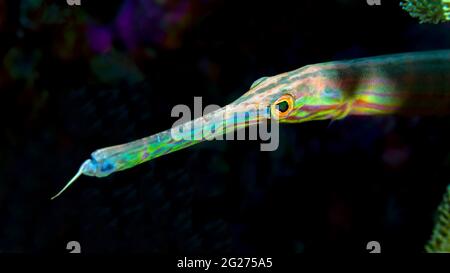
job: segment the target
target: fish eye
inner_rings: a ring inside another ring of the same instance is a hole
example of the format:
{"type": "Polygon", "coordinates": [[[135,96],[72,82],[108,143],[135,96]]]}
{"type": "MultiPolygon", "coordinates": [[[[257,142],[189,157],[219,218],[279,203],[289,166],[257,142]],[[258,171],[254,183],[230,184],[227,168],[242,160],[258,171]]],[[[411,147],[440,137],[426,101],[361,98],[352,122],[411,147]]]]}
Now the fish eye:
{"type": "Polygon", "coordinates": [[[294,100],[292,96],[287,94],[282,96],[273,103],[271,109],[272,114],[276,116],[278,118],[283,118],[287,116],[292,110],[294,105],[294,100]]]}
{"type": "Polygon", "coordinates": [[[284,112],[288,111],[289,107],[289,105],[287,101],[282,101],[278,103],[277,106],[278,111],[282,112],[280,113],[286,113],[284,112]]]}

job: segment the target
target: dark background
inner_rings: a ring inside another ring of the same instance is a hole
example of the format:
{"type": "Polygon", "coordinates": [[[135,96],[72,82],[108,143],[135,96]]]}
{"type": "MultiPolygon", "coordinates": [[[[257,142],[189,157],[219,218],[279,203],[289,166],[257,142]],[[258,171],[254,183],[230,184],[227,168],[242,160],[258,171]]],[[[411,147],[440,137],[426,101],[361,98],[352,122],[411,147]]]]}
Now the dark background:
{"type": "Polygon", "coordinates": [[[295,69],[312,63],[411,51],[450,48],[450,24],[422,25],[400,9],[397,1],[382,1],[382,6],[368,6],[364,0],[341,1],[221,1],[194,0],[164,1],[148,0],[82,1],[81,7],[68,7],[64,1],[25,0],[19,1],[0,0],[0,55],[3,61],[0,73],[1,132],[0,159],[0,252],[65,253],[67,241],[78,240],[84,253],[138,253],[229,254],[366,252],[367,241],[378,240],[384,253],[421,253],[432,232],[434,214],[450,179],[450,118],[392,117],[348,118],[331,124],[327,121],[281,125],[279,150],[261,153],[258,141],[217,141],[200,144],[101,179],[84,176],[59,198],[53,201],[49,200],[74,174],[84,160],[96,149],[137,139],[169,128],[177,120],[170,116],[171,108],[179,103],[193,106],[193,96],[203,96],[203,104],[228,104],[245,92],[254,80],[295,69]]]}

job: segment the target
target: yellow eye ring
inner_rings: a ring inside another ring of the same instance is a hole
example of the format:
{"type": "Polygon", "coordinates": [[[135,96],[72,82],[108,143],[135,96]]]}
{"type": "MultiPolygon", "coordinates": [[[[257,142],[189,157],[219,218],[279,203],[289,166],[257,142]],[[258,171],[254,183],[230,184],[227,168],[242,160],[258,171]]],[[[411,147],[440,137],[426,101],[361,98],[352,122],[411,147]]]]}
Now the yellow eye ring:
{"type": "Polygon", "coordinates": [[[293,110],[294,104],[294,100],[292,96],[288,94],[285,94],[275,101],[271,106],[271,112],[272,116],[276,119],[281,119],[287,117],[292,110],[293,110]]]}

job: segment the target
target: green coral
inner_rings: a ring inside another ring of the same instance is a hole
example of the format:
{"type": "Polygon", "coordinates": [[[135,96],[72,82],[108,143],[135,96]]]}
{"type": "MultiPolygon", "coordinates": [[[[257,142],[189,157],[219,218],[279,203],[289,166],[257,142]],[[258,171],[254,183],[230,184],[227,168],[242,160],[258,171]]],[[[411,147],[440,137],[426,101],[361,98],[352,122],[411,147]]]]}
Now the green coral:
{"type": "Polygon", "coordinates": [[[405,0],[400,3],[401,7],[411,15],[411,16],[420,20],[420,23],[433,23],[435,24],[450,21],[450,0],[405,0]]]}
{"type": "MultiPolygon", "coordinates": [[[[419,19],[420,23],[432,23],[436,24],[450,21],[450,0],[404,0],[399,5],[413,17],[419,19]]],[[[425,247],[425,251],[432,253],[450,253],[450,185],[449,185],[443,200],[438,209],[436,223],[431,238],[425,247]]]]}
{"type": "Polygon", "coordinates": [[[427,252],[434,253],[450,253],[450,184],[447,188],[447,192],[444,196],[444,199],[440,205],[437,212],[437,218],[435,226],[433,232],[432,237],[428,243],[425,248],[427,252]]]}

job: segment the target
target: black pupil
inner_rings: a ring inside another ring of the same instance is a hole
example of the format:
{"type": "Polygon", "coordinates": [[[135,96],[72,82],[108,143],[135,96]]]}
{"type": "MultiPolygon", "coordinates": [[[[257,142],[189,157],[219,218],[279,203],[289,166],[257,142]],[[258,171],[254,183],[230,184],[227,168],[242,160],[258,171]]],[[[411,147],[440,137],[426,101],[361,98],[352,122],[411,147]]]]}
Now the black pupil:
{"type": "Polygon", "coordinates": [[[289,109],[289,105],[288,102],[284,101],[280,102],[277,105],[278,110],[282,113],[284,113],[289,109]]]}

